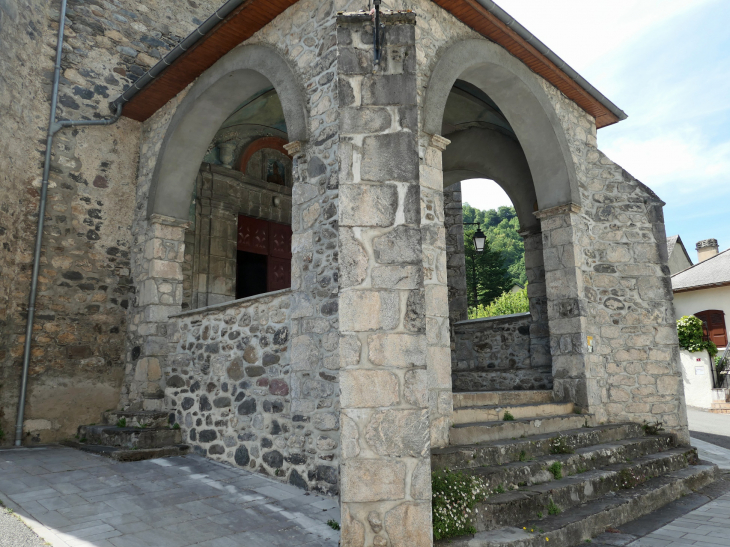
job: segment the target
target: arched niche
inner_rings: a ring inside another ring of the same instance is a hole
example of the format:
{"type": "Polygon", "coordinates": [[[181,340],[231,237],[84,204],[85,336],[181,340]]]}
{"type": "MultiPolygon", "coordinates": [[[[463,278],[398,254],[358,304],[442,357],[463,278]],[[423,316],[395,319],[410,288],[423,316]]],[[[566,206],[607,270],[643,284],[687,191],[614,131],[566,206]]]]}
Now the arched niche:
{"type": "Polygon", "coordinates": [[[240,104],[242,100],[262,90],[273,86],[280,98],[286,121],[290,141],[306,141],[307,129],[306,103],[297,77],[284,58],[273,47],[261,45],[247,45],[236,48],[222,58],[202,75],[192,87],[177,109],[171,121],[161,147],[153,175],[148,202],[148,215],[157,214],[182,220],[188,219],[190,199],[201,162],[211,141],[222,124],[240,104]]]}
{"type": "Polygon", "coordinates": [[[568,203],[580,203],[577,179],[567,140],[557,115],[537,76],[504,49],[486,40],[466,40],[449,46],[439,58],[430,77],[424,104],[423,130],[430,134],[441,134],[443,115],[449,94],[457,79],[463,80],[484,92],[496,103],[516,134],[529,167],[539,208],[546,209],[568,203]]]}

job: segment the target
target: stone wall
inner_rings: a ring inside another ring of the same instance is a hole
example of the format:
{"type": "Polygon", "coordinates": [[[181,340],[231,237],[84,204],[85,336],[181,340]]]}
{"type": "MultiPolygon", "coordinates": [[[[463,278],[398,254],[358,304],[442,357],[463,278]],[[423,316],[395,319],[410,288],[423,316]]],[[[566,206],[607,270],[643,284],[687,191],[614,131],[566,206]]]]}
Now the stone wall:
{"type": "Polygon", "coordinates": [[[468,316],[467,275],[465,261],[465,248],[463,228],[463,212],[461,190],[461,183],[459,182],[444,188],[444,223],[446,235],[448,292],[449,300],[449,319],[452,324],[466,320],[468,316]]]}
{"type": "MultiPolygon", "coordinates": [[[[299,487],[333,494],[338,492],[337,462],[339,442],[335,416],[300,414],[295,411],[297,399],[304,393],[292,384],[291,349],[291,291],[285,290],[180,314],[170,319],[175,326],[176,352],[168,358],[166,369],[165,407],[169,409],[182,429],[184,441],[193,446],[196,453],[271,476],[299,487]]],[[[334,390],[331,386],[328,393],[320,393],[325,398],[334,390]]]]}
{"type": "Polygon", "coordinates": [[[533,367],[532,361],[530,333],[533,322],[530,313],[462,321],[454,324],[454,349],[452,353],[452,383],[454,392],[475,391],[532,390],[552,389],[552,371],[550,367],[533,367]]]}
{"type": "MultiPolygon", "coordinates": [[[[112,127],[65,129],[58,133],[54,142],[44,242],[26,413],[30,441],[55,441],[73,435],[80,424],[98,421],[100,412],[115,406],[123,373],[123,350],[127,311],[134,297],[130,272],[131,224],[133,215],[139,124],[125,118],[112,127]]],[[[0,113],[4,121],[0,130],[2,199],[0,206],[0,238],[4,246],[0,261],[0,385],[0,428],[6,432],[5,442],[11,442],[19,389],[26,313],[44,148],[44,137],[48,119],[60,2],[7,0],[0,7],[0,67],[0,113]]],[[[58,118],[87,119],[110,115],[107,104],[194,27],[217,6],[217,2],[205,0],[180,10],[177,3],[169,0],[92,2],[70,1],[68,7],[58,111],[58,118]]]]}
{"type": "Polygon", "coordinates": [[[610,421],[662,421],[668,429],[678,434],[682,442],[688,442],[685,399],[683,390],[662,208],[664,204],[653,192],[598,150],[594,119],[550,85],[541,81],[553,104],[567,136],[579,181],[581,203],[564,211],[542,217],[544,247],[558,245],[554,252],[545,252],[546,285],[565,285],[566,279],[556,271],[577,271],[577,293],[572,305],[561,303],[549,304],[551,319],[551,350],[554,356],[571,355],[560,372],[566,381],[556,381],[556,392],[570,393],[575,374],[585,374],[586,401],[600,419],[610,421]],[[583,325],[584,335],[571,335],[569,328],[561,332],[553,328],[553,317],[560,318],[564,324],[583,325]],[[570,253],[560,253],[559,243],[571,244],[570,253]],[[591,352],[587,343],[587,336],[593,337],[591,352]]]}

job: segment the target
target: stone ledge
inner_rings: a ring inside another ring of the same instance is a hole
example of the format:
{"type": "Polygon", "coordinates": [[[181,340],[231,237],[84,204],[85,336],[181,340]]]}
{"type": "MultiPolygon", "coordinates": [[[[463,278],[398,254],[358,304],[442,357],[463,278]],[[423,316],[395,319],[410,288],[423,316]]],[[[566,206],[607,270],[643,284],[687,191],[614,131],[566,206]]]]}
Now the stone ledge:
{"type": "Polygon", "coordinates": [[[260,299],[276,297],[281,296],[287,293],[292,293],[291,289],[281,289],[283,290],[269,292],[240,299],[222,303],[183,312],[169,316],[170,319],[185,317],[212,312],[218,312],[222,310],[242,304],[253,302],[260,299]]]}
{"type": "Polygon", "coordinates": [[[522,319],[531,315],[530,312],[524,312],[524,313],[482,318],[472,319],[465,320],[454,323],[454,327],[461,326],[466,326],[484,322],[510,321],[515,320],[522,319]]]}

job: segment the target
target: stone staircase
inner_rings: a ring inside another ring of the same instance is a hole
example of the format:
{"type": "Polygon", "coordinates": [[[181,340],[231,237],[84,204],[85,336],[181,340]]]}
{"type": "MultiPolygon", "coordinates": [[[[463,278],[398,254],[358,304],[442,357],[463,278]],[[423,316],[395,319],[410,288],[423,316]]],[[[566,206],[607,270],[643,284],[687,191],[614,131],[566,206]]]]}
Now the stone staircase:
{"type": "Polygon", "coordinates": [[[86,451],[111,457],[119,461],[134,461],[187,454],[190,447],[182,443],[181,430],[169,426],[169,413],[162,411],[108,411],[102,414],[102,424],[85,425],[78,428],[77,439],[64,444],[86,451]]]}
{"type": "Polygon", "coordinates": [[[710,412],[722,414],[730,414],[730,389],[726,388],[712,389],[712,399],[710,412]]]}
{"type": "Polygon", "coordinates": [[[432,469],[458,470],[480,477],[494,493],[479,505],[472,521],[478,534],[435,543],[457,547],[533,547],[540,546],[571,547],[656,509],[715,480],[716,466],[699,463],[695,448],[677,446],[674,436],[669,434],[647,435],[639,424],[629,423],[595,425],[593,415],[575,413],[573,404],[554,401],[552,391],[454,393],[454,418],[449,447],[432,450],[432,469]],[[566,449],[555,449],[554,444],[557,437],[566,449]],[[513,416],[513,420],[503,421],[507,411],[513,416]],[[631,476],[643,477],[636,485],[631,476]]]}

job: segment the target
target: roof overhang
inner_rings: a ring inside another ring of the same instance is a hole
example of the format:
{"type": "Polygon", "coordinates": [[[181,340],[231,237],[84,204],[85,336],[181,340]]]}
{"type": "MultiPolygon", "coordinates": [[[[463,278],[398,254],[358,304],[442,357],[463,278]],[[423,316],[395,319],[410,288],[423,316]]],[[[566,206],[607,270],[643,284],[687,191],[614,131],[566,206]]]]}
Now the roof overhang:
{"type": "MultiPolygon", "coordinates": [[[[139,121],[145,121],[233,48],[248,39],[299,0],[229,0],[221,8],[144,75],[112,104],[124,103],[123,116],[139,121]]],[[[544,78],[596,119],[598,129],[627,118],[625,114],[538,40],[490,0],[432,0],[438,5],[486,38],[500,45],[528,66],[531,70],[544,78]]]]}
{"type": "Polygon", "coordinates": [[[730,281],[722,282],[700,285],[689,287],[685,287],[677,289],[672,289],[674,294],[680,293],[700,290],[717,288],[730,286],[730,281]]]}

